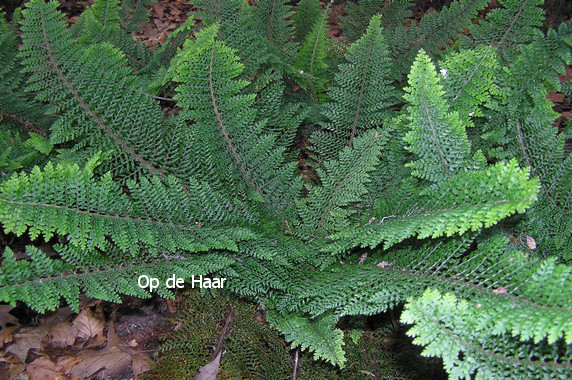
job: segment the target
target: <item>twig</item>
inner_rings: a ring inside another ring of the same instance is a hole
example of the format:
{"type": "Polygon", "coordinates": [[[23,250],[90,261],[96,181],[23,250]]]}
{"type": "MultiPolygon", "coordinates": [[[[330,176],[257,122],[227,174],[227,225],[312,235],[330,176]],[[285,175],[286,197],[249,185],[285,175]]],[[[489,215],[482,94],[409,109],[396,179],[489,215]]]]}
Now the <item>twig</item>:
{"type": "Polygon", "coordinates": [[[223,328],[220,336],[219,337],[218,341],[213,354],[213,358],[216,358],[219,354],[222,351],[225,339],[230,329],[231,323],[234,317],[234,308],[231,307],[229,311],[225,317],[224,322],[223,328]]]}
{"type": "Polygon", "coordinates": [[[299,354],[300,350],[298,347],[295,352],[293,367],[293,371],[291,379],[294,380],[298,379],[297,378],[297,374],[299,362],[299,354]]]}

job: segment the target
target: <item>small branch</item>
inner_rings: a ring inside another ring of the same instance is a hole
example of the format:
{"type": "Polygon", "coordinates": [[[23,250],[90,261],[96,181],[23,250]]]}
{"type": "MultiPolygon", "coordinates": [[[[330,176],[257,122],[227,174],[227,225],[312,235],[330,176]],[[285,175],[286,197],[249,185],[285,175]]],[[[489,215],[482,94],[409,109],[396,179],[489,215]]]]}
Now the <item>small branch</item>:
{"type": "Polygon", "coordinates": [[[225,339],[229,332],[232,320],[234,319],[234,308],[231,307],[229,311],[225,317],[224,322],[223,328],[220,336],[219,337],[218,341],[213,354],[213,358],[216,358],[222,351],[224,344],[225,339]]]}
{"type": "Polygon", "coordinates": [[[299,363],[299,354],[300,350],[298,347],[295,352],[293,367],[293,371],[292,375],[291,380],[295,380],[297,379],[297,375],[299,363]]]}

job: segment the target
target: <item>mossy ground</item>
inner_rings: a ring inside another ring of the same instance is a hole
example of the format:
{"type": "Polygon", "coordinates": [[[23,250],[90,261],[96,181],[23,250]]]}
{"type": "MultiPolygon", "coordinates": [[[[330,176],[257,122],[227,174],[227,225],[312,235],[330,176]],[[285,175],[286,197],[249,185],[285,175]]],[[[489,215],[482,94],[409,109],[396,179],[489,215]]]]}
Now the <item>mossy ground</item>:
{"type": "MultiPolygon", "coordinates": [[[[212,359],[214,348],[220,338],[223,322],[232,308],[233,316],[230,329],[225,337],[223,355],[217,379],[250,379],[279,380],[291,378],[293,372],[295,352],[283,338],[266,323],[263,311],[252,303],[234,298],[228,299],[222,296],[201,295],[196,291],[186,291],[176,313],[171,321],[172,329],[163,336],[159,357],[154,368],[145,375],[144,379],[191,379],[200,369],[212,359]]],[[[345,333],[346,367],[341,370],[322,361],[313,361],[311,353],[299,351],[297,379],[304,380],[330,379],[334,380],[383,379],[436,379],[445,378],[438,361],[422,358],[419,351],[403,333],[403,329],[395,330],[388,314],[372,318],[347,319],[342,322],[345,333]]]]}

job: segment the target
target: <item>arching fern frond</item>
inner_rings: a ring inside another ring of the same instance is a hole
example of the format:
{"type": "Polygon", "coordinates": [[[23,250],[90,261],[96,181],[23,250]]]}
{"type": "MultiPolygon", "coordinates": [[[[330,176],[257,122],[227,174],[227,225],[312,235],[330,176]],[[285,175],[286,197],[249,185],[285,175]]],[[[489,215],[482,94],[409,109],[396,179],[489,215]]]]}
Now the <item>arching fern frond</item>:
{"type": "MultiPolygon", "coordinates": [[[[93,178],[90,170],[80,170],[77,165],[53,165],[47,164],[43,171],[36,166],[30,175],[23,173],[3,182],[0,188],[0,217],[5,231],[20,235],[26,232],[34,239],[41,234],[47,242],[54,234],[67,237],[71,245],[84,249],[108,249],[111,239],[120,251],[136,256],[143,250],[156,254],[160,250],[176,253],[180,250],[195,252],[213,249],[238,249],[235,242],[254,237],[246,228],[200,225],[206,215],[202,212],[205,207],[181,191],[182,184],[173,178],[168,179],[169,185],[165,185],[156,178],[151,181],[144,179],[139,183],[129,182],[130,196],[124,194],[108,173],[99,179],[93,178]]],[[[201,202],[206,199],[199,195],[201,202]]]]}
{"type": "Polygon", "coordinates": [[[187,43],[178,59],[175,80],[181,83],[177,88],[176,98],[182,108],[181,117],[185,120],[195,121],[192,132],[193,145],[199,147],[200,151],[194,153],[191,158],[200,174],[208,178],[214,188],[232,194],[240,192],[249,193],[251,198],[259,200],[278,212],[283,212],[292,207],[300,188],[294,176],[294,163],[284,163],[284,148],[276,148],[276,136],[264,132],[264,124],[256,121],[256,111],[254,107],[254,96],[250,94],[241,94],[241,90],[247,86],[247,82],[239,78],[242,72],[243,67],[235,53],[222,42],[215,40],[219,29],[214,25],[197,33],[196,41],[187,43]]]}

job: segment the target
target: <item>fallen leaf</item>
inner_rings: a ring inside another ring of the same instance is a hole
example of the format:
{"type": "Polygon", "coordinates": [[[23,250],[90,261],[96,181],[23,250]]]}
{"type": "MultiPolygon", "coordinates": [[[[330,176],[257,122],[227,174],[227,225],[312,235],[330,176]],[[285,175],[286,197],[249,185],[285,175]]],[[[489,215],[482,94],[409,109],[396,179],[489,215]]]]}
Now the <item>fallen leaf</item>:
{"type": "Polygon", "coordinates": [[[162,7],[162,5],[156,3],[151,6],[152,11],[155,17],[162,18],[164,17],[164,13],[162,7]]]}
{"type": "Polygon", "coordinates": [[[222,352],[219,352],[217,356],[210,362],[204,366],[200,368],[199,373],[193,377],[193,380],[216,380],[217,375],[220,370],[220,364],[221,356],[222,352]]]}
{"type": "Polygon", "coordinates": [[[505,287],[501,287],[501,288],[494,289],[493,292],[493,293],[498,294],[508,294],[508,292],[506,288],[505,287]]]}
{"type": "Polygon", "coordinates": [[[44,354],[37,358],[26,366],[26,371],[29,377],[29,380],[37,380],[68,379],[68,376],[73,366],[77,364],[80,360],[80,358],[67,356],[58,358],[55,362],[46,355],[44,354]]]}
{"type": "Polygon", "coordinates": [[[536,243],[533,237],[529,236],[526,237],[527,243],[528,248],[532,250],[536,249],[536,243]]]}
{"type": "Polygon", "coordinates": [[[78,328],[70,322],[61,322],[61,323],[54,325],[49,331],[42,341],[42,350],[51,349],[65,349],[69,347],[73,346],[79,334],[78,328]]]}
{"type": "Polygon", "coordinates": [[[0,378],[6,378],[15,379],[24,371],[26,367],[19,359],[16,355],[11,353],[8,353],[0,356],[0,364],[5,364],[0,366],[1,367],[6,370],[6,376],[2,377],[0,372],[0,378]]]}
{"type": "Polygon", "coordinates": [[[393,265],[391,262],[385,261],[383,261],[379,263],[378,262],[377,267],[382,268],[384,268],[389,267],[393,265]]]}
{"type": "Polygon", "coordinates": [[[29,377],[29,380],[63,380],[67,378],[61,371],[59,366],[55,363],[48,357],[44,355],[36,359],[30,363],[26,367],[26,371],[29,377]]]}
{"type": "Polygon", "coordinates": [[[7,328],[6,328],[0,332],[0,348],[4,346],[5,344],[10,343],[13,341],[13,333],[20,329],[17,327],[9,327],[7,328]]]}
{"type": "Polygon", "coordinates": [[[5,330],[7,323],[14,325],[19,325],[19,321],[16,317],[9,313],[13,308],[12,306],[8,305],[0,305],[0,327],[5,330]]]}
{"type": "Polygon", "coordinates": [[[173,314],[176,313],[177,310],[174,304],[174,301],[170,299],[168,299],[167,298],[166,303],[169,313],[173,314]]]}
{"type": "Polygon", "coordinates": [[[80,358],[76,356],[62,356],[64,357],[59,357],[57,360],[57,365],[60,366],[65,374],[70,374],[71,370],[76,364],[80,362],[80,358]]]}
{"type": "Polygon", "coordinates": [[[19,357],[19,359],[25,364],[29,349],[40,349],[42,339],[47,335],[50,325],[41,325],[43,326],[29,327],[20,329],[14,334],[12,343],[5,348],[5,352],[11,352],[19,357]]]}
{"type": "Polygon", "coordinates": [[[112,378],[116,377],[124,371],[131,365],[132,369],[133,375],[137,376],[150,368],[150,360],[148,356],[122,343],[115,333],[114,322],[110,322],[107,337],[108,341],[107,346],[102,349],[89,349],[81,351],[78,356],[82,359],[71,371],[72,378],[78,377],[81,379],[87,378],[101,371],[101,375],[104,377],[108,376],[112,378]]]}
{"type": "Polygon", "coordinates": [[[564,102],[565,98],[565,94],[552,91],[547,96],[547,97],[551,102],[556,103],[560,103],[564,102]]]}
{"type": "Polygon", "coordinates": [[[68,306],[57,309],[55,312],[48,313],[39,319],[39,325],[44,325],[48,324],[50,325],[62,322],[67,321],[70,316],[75,313],[68,306]]]}
{"type": "Polygon", "coordinates": [[[74,319],[73,324],[78,330],[78,338],[82,339],[86,341],[99,335],[102,336],[106,323],[103,316],[103,312],[98,310],[101,305],[97,305],[95,313],[91,308],[86,308],[82,310],[78,316],[74,319]]]}

